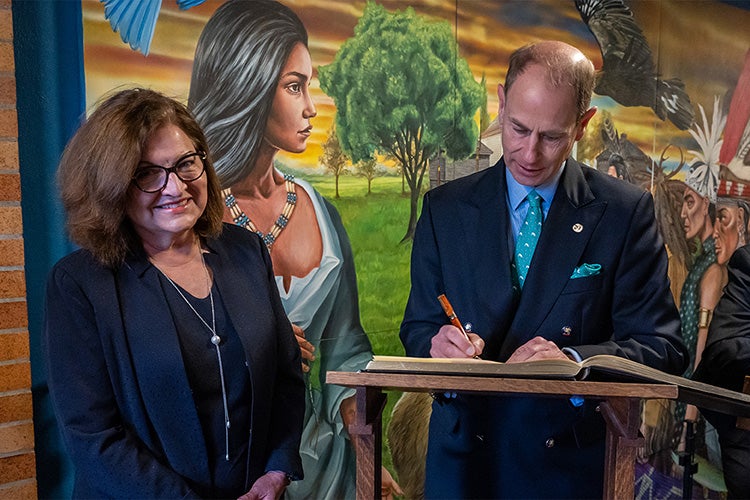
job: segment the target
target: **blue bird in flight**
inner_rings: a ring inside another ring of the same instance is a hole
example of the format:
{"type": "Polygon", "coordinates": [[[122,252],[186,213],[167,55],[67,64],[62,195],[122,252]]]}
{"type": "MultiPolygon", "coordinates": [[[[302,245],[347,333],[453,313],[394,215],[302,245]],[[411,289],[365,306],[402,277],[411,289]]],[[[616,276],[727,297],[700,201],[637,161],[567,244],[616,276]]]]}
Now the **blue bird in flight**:
{"type": "MultiPolygon", "coordinates": [[[[148,55],[155,28],[156,23],[163,0],[100,0],[105,10],[105,18],[109,20],[112,29],[120,34],[122,41],[130,45],[131,49],[141,51],[144,55],[148,55]]],[[[186,10],[205,1],[206,0],[175,0],[180,9],[186,10]]]]}

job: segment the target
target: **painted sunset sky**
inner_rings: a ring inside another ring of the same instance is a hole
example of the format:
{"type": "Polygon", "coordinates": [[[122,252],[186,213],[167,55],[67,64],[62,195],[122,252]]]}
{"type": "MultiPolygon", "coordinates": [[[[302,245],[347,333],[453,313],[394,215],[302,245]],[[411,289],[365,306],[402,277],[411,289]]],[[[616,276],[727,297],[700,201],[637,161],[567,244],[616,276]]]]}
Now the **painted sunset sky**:
{"type": "MultiPolygon", "coordinates": [[[[750,44],[750,13],[745,2],[723,2],[712,0],[649,0],[627,2],[651,47],[660,75],[683,80],[696,110],[696,119],[700,119],[699,104],[711,115],[714,94],[725,97],[734,89],[750,44]]],[[[497,112],[497,84],[503,82],[510,52],[523,44],[542,39],[559,39],[580,47],[600,68],[601,56],[596,41],[580,17],[573,0],[392,0],[378,2],[391,12],[412,6],[417,13],[431,20],[450,23],[457,38],[461,57],[466,59],[477,81],[486,75],[489,113],[493,119],[497,112]]],[[[83,0],[87,107],[91,107],[103,94],[117,87],[139,85],[156,89],[183,100],[187,98],[194,50],[203,25],[222,1],[209,1],[182,12],[173,0],[164,0],[148,57],[132,50],[113,32],[105,19],[103,6],[96,0],[83,0]]],[[[340,45],[351,36],[366,4],[362,1],[334,0],[286,0],[286,4],[299,15],[309,31],[309,46],[315,72],[312,84],[312,94],[318,111],[308,149],[304,154],[285,156],[281,160],[291,164],[315,166],[335,113],[333,101],[320,90],[316,67],[331,63],[340,45]]],[[[695,150],[695,144],[687,131],[681,131],[668,122],[661,122],[649,107],[627,108],[618,105],[610,98],[595,96],[594,105],[612,113],[617,129],[624,132],[648,154],[655,158],[669,143],[695,150]]]]}

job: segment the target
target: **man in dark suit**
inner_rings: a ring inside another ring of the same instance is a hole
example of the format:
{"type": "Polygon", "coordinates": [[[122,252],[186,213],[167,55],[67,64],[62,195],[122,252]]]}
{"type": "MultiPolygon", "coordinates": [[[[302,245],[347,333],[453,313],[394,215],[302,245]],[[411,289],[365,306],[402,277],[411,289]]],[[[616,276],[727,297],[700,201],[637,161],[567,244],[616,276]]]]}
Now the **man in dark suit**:
{"type": "MultiPolygon", "coordinates": [[[[701,361],[693,376],[694,379],[733,390],[743,392],[744,378],[750,374],[750,246],[746,245],[736,250],[728,262],[728,282],[713,315],[701,361]]],[[[728,491],[728,498],[750,498],[750,431],[744,426],[738,426],[736,416],[701,409],[702,414],[718,431],[722,458],[723,472],[728,491]]]]}
{"type": "MultiPolygon", "coordinates": [[[[547,41],[523,47],[512,54],[505,85],[497,87],[504,156],[495,166],[427,192],[415,236],[412,257],[412,287],[400,333],[407,355],[423,357],[473,357],[510,362],[555,358],[583,359],[598,354],[618,355],[673,373],[682,373],[688,357],[679,335],[679,318],[669,290],[666,254],[655,223],[651,194],[577,163],[569,154],[596,110],[589,107],[594,81],[594,65],[576,48],[560,42],[547,41]],[[460,319],[472,324],[468,341],[460,330],[448,323],[436,296],[446,293],[460,319]],[[538,241],[529,241],[525,224],[542,224],[538,241]],[[541,197],[541,207],[530,207],[532,190],[541,197]],[[529,255],[527,243],[534,253],[525,275],[529,255]],[[529,222],[536,213],[542,220],[529,222]]],[[[427,498],[600,497],[603,491],[604,423],[593,402],[562,398],[502,397],[452,394],[436,398],[431,416],[425,488],[427,498]]]]}

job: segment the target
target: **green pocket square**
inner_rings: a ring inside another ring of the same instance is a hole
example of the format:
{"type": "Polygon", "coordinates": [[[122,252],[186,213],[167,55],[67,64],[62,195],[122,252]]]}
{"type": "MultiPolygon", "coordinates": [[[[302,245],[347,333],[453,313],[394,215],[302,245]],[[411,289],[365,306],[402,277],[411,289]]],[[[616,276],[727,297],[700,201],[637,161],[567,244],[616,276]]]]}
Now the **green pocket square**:
{"type": "Polygon", "coordinates": [[[570,279],[582,278],[596,275],[601,272],[601,264],[592,264],[584,263],[574,269],[570,279]]]}

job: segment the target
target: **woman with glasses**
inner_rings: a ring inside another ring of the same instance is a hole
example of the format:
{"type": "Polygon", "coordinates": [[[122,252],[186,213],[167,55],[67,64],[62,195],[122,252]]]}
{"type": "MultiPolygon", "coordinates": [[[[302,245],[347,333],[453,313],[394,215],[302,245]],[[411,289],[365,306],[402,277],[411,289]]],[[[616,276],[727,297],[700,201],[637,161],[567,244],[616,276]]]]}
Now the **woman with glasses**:
{"type": "Polygon", "coordinates": [[[58,178],[71,239],[82,248],[60,260],[51,272],[47,288],[44,333],[50,392],[63,437],[76,469],[74,497],[185,498],[278,498],[291,480],[303,477],[299,453],[304,397],[299,348],[279,298],[268,253],[260,238],[242,228],[222,223],[223,204],[204,134],[183,105],[151,90],[122,90],[103,101],[70,141],[59,164],[58,178]]]}

